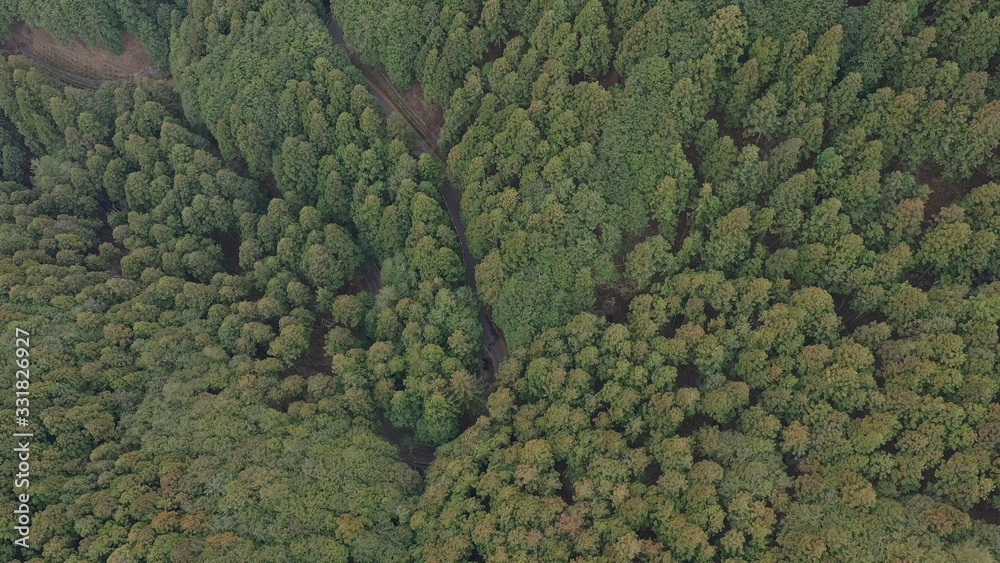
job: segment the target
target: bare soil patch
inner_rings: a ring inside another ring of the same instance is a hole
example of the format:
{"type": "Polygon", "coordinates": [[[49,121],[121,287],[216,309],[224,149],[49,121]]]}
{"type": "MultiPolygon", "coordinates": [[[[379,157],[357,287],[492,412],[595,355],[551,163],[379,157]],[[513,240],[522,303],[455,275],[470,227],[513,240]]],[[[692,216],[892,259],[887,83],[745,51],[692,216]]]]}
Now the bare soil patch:
{"type": "Polygon", "coordinates": [[[221,248],[228,272],[232,275],[238,275],[242,273],[242,269],[239,264],[240,247],[242,242],[240,234],[231,232],[225,233],[216,231],[211,234],[211,238],[221,248]]]}
{"type": "Polygon", "coordinates": [[[843,327],[843,332],[846,334],[852,333],[859,327],[875,323],[886,322],[887,318],[884,313],[879,312],[861,313],[852,308],[849,297],[841,294],[833,294],[835,309],[836,314],[840,317],[843,327]]]}
{"type": "Polygon", "coordinates": [[[428,106],[424,104],[425,97],[421,84],[415,80],[411,85],[399,92],[406,106],[425,127],[429,135],[436,140],[440,139],[440,132],[443,126],[445,120],[443,107],[438,103],[428,106]]]}
{"type": "Polygon", "coordinates": [[[594,292],[597,309],[608,322],[613,323],[623,324],[627,323],[629,308],[634,292],[623,281],[620,286],[602,285],[595,287],[594,292]]]}
{"type": "Polygon", "coordinates": [[[1000,525],[1000,510],[986,502],[983,502],[973,508],[969,513],[971,518],[989,523],[995,525],[1000,525]]]}
{"type": "Polygon", "coordinates": [[[9,27],[6,41],[1,45],[4,50],[11,53],[24,53],[58,68],[86,78],[101,80],[120,80],[144,74],[158,77],[162,75],[156,63],[134,35],[126,31],[122,31],[123,54],[117,55],[100,46],[89,46],[78,39],[66,45],[43,28],[32,28],[22,21],[15,21],[9,27]]]}
{"type": "Polygon", "coordinates": [[[434,447],[419,443],[407,430],[395,427],[381,411],[379,417],[381,435],[388,441],[397,447],[400,459],[415,469],[423,473],[430,467],[434,460],[436,452],[434,447]]]}
{"type": "Polygon", "coordinates": [[[943,167],[935,163],[922,166],[914,175],[918,185],[927,185],[930,189],[930,194],[925,209],[925,217],[930,219],[938,215],[941,209],[949,206],[958,200],[969,191],[963,186],[954,186],[943,177],[943,167]]]}
{"type": "Polygon", "coordinates": [[[317,374],[330,373],[331,359],[326,353],[325,347],[326,337],[330,326],[334,326],[333,320],[329,316],[320,314],[316,318],[311,334],[309,346],[303,355],[288,369],[281,374],[281,380],[296,374],[307,378],[317,374]]]}
{"type": "Polygon", "coordinates": [[[931,191],[928,201],[925,207],[926,218],[931,219],[937,216],[941,209],[954,204],[966,196],[974,189],[990,182],[990,177],[982,167],[973,170],[971,177],[967,180],[957,182],[948,180],[944,175],[943,167],[936,163],[926,163],[913,174],[919,185],[927,185],[931,191]]]}
{"type": "Polygon", "coordinates": [[[607,90],[609,90],[616,86],[625,84],[625,80],[612,63],[610,71],[598,80],[599,84],[607,90]]]}
{"type": "Polygon", "coordinates": [[[377,263],[373,262],[367,262],[361,266],[355,277],[345,283],[344,290],[344,294],[356,295],[362,292],[367,292],[377,296],[382,286],[381,281],[381,274],[377,263]]]}
{"type": "Polygon", "coordinates": [[[479,66],[482,67],[497,60],[503,56],[506,46],[497,41],[489,46],[486,53],[480,62],[479,66]]]}

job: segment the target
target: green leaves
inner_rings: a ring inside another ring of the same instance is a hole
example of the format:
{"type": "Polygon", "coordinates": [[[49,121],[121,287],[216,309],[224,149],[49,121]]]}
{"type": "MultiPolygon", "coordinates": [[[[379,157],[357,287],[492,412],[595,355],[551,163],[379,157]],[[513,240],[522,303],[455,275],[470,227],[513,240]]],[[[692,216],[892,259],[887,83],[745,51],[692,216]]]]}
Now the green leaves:
{"type": "Polygon", "coordinates": [[[945,280],[968,283],[974,274],[985,270],[991,266],[998,247],[998,235],[990,230],[975,230],[964,220],[964,209],[953,206],[942,210],[935,227],[928,232],[921,241],[917,259],[934,268],[945,280]]]}
{"type": "Polygon", "coordinates": [[[719,220],[712,229],[710,239],[705,248],[705,259],[708,268],[724,270],[730,269],[745,258],[746,254],[750,249],[751,241],[749,231],[751,224],[750,212],[745,208],[738,208],[719,220]]]}

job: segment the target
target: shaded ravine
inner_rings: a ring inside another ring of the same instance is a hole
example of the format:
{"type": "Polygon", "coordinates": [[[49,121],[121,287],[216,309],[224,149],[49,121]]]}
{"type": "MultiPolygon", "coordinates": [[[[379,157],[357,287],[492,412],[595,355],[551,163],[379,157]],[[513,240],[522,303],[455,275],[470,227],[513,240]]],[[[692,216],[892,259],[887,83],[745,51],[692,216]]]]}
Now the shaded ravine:
{"type": "MultiPolygon", "coordinates": [[[[437,147],[437,141],[431,127],[426,124],[406,101],[399,89],[386,74],[365,64],[357,50],[348,44],[344,38],[342,30],[336,20],[330,19],[326,26],[336,42],[343,50],[351,62],[362,74],[381,109],[387,115],[395,112],[400,114],[415,132],[418,147],[422,152],[430,154],[443,161],[437,147]]],[[[470,252],[464,223],[461,217],[461,194],[446,178],[440,189],[448,212],[459,240],[468,285],[478,294],[478,288],[475,276],[476,259],[470,252]]],[[[488,394],[492,389],[497,368],[507,355],[507,346],[502,334],[493,322],[484,305],[480,312],[479,319],[482,326],[485,349],[491,363],[484,382],[484,393],[488,394]]]]}

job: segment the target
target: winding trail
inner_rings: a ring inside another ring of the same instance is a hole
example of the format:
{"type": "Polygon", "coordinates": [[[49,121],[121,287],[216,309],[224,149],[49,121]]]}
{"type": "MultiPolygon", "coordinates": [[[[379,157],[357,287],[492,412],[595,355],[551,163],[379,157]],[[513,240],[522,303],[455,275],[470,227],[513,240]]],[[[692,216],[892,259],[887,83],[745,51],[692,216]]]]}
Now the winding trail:
{"type": "MultiPolygon", "coordinates": [[[[427,124],[413,108],[387,74],[364,63],[358,51],[346,42],[341,27],[333,18],[327,22],[327,27],[336,42],[343,50],[353,65],[360,70],[383,112],[387,116],[394,112],[399,113],[416,133],[418,146],[421,151],[432,155],[442,161],[444,160],[438,149],[437,139],[432,127],[427,124]]],[[[461,194],[446,178],[440,190],[453,225],[458,237],[466,270],[467,283],[478,296],[478,288],[475,276],[475,268],[477,261],[470,252],[466,236],[466,229],[461,216],[461,194]]],[[[484,386],[484,391],[488,392],[492,386],[496,371],[507,355],[507,346],[502,334],[483,305],[481,309],[479,319],[482,326],[485,349],[491,364],[484,386]]]]}

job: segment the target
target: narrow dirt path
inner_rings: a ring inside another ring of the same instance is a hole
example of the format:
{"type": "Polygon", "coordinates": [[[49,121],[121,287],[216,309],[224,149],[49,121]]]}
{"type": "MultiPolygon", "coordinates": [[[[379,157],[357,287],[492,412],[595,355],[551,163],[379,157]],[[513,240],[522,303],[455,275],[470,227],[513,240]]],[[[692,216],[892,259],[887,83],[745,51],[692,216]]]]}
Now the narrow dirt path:
{"type": "MultiPolygon", "coordinates": [[[[326,24],[336,43],[344,50],[353,65],[360,70],[386,116],[395,111],[402,116],[416,133],[419,149],[443,161],[442,155],[438,152],[436,130],[420,116],[428,111],[417,111],[399,89],[385,73],[364,64],[357,50],[345,42],[342,30],[333,18],[326,24]]],[[[467,283],[478,295],[478,288],[475,277],[475,267],[477,262],[469,250],[464,222],[461,217],[461,193],[447,179],[440,189],[461,246],[462,258],[466,268],[467,283]]],[[[507,346],[502,334],[483,307],[480,314],[480,324],[482,325],[485,348],[492,364],[485,386],[490,387],[497,368],[507,355],[507,346]]]]}

